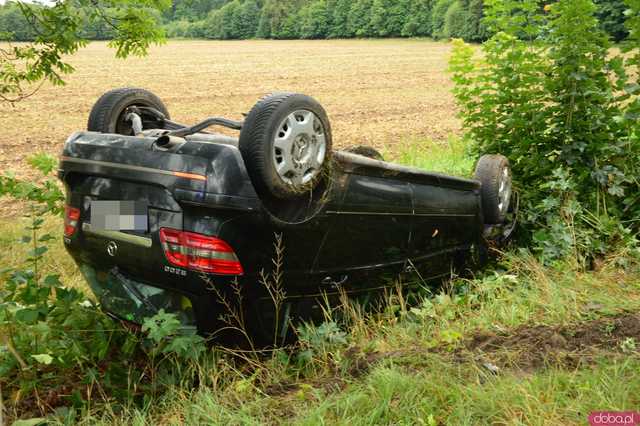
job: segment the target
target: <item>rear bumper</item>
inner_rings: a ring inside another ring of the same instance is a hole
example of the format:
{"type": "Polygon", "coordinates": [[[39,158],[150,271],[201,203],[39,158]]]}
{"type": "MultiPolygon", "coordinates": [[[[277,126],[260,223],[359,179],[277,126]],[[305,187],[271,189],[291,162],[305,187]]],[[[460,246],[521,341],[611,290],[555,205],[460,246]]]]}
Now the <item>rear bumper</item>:
{"type": "Polygon", "coordinates": [[[193,301],[185,294],[133,280],[122,273],[116,267],[107,272],[99,270],[85,263],[79,265],[81,272],[104,310],[118,318],[137,324],[142,324],[146,318],[152,317],[162,311],[168,313],[175,314],[184,330],[196,330],[198,326],[193,301]]]}

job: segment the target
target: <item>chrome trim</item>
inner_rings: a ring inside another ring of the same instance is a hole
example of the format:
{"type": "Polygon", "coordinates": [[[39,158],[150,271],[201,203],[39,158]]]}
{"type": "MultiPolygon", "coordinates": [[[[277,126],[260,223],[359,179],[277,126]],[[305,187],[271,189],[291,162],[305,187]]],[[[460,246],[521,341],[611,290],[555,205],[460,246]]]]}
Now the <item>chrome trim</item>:
{"type": "Polygon", "coordinates": [[[106,230],[94,230],[90,223],[82,223],[82,230],[85,234],[123,242],[146,248],[151,248],[153,244],[152,239],[150,238],[134,235],[116,231],[106,230]]]}

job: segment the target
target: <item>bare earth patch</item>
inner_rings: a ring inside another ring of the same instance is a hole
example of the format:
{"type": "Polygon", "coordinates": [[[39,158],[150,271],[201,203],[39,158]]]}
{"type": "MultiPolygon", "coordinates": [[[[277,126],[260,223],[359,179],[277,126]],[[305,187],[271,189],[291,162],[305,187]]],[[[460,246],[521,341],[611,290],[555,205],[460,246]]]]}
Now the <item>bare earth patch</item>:
{"type": "MultiPolygon", "coordinates": [[[[640,314],[622,314],[614,317],[604,318],[567,326],[524,325],[503,334],[480,332],[463,341],[463,346],[451,352],[445,347],[428,348],[417,346],[389,352],[362,352],[362,348],[352,347],[342,355],[350,361],[351,366],[344,375],[336,371],[335,375],[305,384],[332,393],[345,389],[349,380],[357,379],[365,375],[379,363],[385,360],[393,360],[400,364],[404,364],[403,359],[412,360],[423,357],[429,353],[435,353],[459,363],[474,363],[481,367],[485,365],[491,365],[496,373],[506,370],[529,373],[551,366],[556,366],[573,369],[590,365],[600,356],[622,356],[624,342],[630,340],[639,346],[635,350],[631,350],[632,356],[638,356],[640,348],[640,314]]],[[[298,391],[302,385],[298,383],[275,383],[265,389],[266,394],[275,397],[282,397],[298,391]]]]}
{"type": "Polygon", "coordinates": [[[501,367],[516,368],[524,371],[542,368],[548,365],[559,365],[572,368],[587,365],[599,356],[621,354],[625,340],[637,345],[640,350],[640,314],[624,314],[619,316],[595,320],[570,326],[522,326],[506,334],[478,333],[466,342],[466,350],[472,352],[475,357],[490,361],[501,367]]]}

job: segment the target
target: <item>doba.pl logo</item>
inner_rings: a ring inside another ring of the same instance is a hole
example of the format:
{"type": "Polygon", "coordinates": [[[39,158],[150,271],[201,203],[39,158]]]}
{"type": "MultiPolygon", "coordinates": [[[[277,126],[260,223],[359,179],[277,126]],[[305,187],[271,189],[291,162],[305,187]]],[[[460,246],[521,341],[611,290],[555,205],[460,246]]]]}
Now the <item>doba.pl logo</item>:
{"type": "Polygon", "coordinates": [[[635,426],[640,424],[640,413],[634,412],[594,412],[590,414],[588,419],[591,426],[635,426]]]}

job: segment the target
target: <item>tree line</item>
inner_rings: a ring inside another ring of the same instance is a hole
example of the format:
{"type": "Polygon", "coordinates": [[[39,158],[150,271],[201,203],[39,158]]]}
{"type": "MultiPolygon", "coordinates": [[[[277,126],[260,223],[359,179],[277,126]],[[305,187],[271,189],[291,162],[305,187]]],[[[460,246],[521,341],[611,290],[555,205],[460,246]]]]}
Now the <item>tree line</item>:
{"type": "MultiPolygon", "coordinates": [[[[484,9],[483,0],[174,0],[171,7],[163,13],[158,12],[154,14],[159,25],[163,26],[169,38],[242,39],[260,38],[271,39],[315,39],[369,37],[432,37],[437,39],[458,38],[473,42],[485,41],[490,35],[483,23],[484,9]]],[[[34,40],[37,30],[26,18],[17,4],[10,2],[0,7],[0,39],[22,41],[34,40]]],[[[624,25],[625,0],[597,0],[597,14],[603,28],[618,42],[628,36],[624,25]]],[[[112,38],[115,30],[106,22],[87,20],[86,24],[77,30],[82,38],[102,40],[112,38]]]]}

